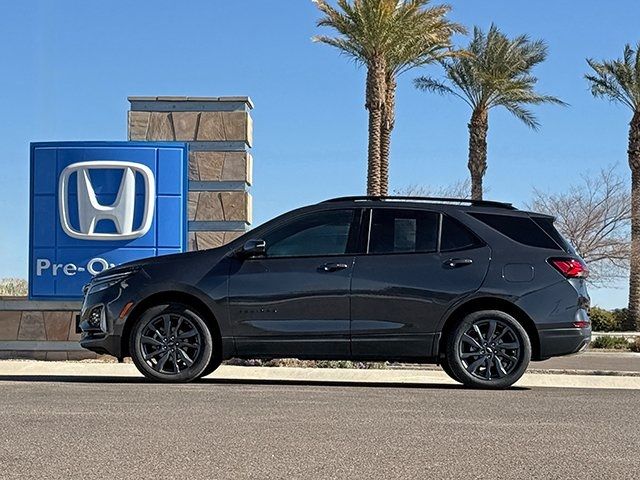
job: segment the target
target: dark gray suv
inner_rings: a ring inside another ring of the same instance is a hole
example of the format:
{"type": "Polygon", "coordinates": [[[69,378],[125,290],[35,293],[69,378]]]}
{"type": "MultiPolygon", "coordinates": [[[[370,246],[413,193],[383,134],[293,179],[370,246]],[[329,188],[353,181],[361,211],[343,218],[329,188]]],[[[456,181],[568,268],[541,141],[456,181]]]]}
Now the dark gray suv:
{"type": "Polygon", "coordinates": [[[591,333],[585,264],[553,226],[553,217],[519,210],[506,203],[457,199],[402,197],[344,197],[295,210],[274,219],[220,248],[147,259],[122,265],[99,274],[86,286],[84,303],[78,321],[84,348],[122,358],[130,355],[141,373],[157,381],[186,382],[211,373],[223,360],[233,357],[252,358],[348,359],[366,361],[390,361],[440,364],[450,377],[468,386],[490,388],[509,387],[521,377],[530,362],[578,352],[588,347],[591,333]]]}

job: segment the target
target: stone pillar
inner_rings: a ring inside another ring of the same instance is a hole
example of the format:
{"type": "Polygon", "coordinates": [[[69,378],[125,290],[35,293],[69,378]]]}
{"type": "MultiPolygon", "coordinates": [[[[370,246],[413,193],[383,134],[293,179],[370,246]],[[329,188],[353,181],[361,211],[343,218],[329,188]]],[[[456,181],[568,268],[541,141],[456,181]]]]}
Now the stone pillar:
{"type": "Polygon", "coordinates": [[[189,250],[212,248],[227,243],[243,233],[252,221],[252,201],[249,189],[252,182],[252,157],[249,150],[252,145],[252,120],[250,114],[253,105],[249,97],[128,97],[131,106],[128,115],[128,139],[134,141],[186,141],[190,146],[188,215],[189,225],[189,250]]]}

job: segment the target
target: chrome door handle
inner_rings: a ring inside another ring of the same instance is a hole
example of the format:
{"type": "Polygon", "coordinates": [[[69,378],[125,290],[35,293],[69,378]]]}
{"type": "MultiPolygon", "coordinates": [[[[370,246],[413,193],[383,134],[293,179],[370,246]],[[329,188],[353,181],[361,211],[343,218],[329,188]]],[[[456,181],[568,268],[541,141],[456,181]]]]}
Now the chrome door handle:
{"type": "Polygon", "coordinates": [[[469,258],[453,258],[446,260],[443,264],[445,267],[450,268],[456,268],[472,264],[473,260],[469,258]]]}
{"type": "Polygon", "coordinates": [[[328,272],[332,272],[345,269],[348,268],[348,265],[344,263],[326,263],[319,267],[322,271],[328,272]]]}

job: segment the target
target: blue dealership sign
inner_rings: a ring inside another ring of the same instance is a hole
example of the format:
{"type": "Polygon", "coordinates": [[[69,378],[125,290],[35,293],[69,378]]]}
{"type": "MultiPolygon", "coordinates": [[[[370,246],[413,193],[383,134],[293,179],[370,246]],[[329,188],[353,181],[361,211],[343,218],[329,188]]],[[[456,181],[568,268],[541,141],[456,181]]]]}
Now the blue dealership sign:
{"type": "Polygon", "coordinates": [[[77,298],[82,296],[82,286],[90,281],[92,276],[109,267],[136,259],[185,251],[187,244],[187,226],[188,148],[186,144],[169,142],[53,142],[55,143],[31,143],[30,246],[29,298],[77,298]]]}

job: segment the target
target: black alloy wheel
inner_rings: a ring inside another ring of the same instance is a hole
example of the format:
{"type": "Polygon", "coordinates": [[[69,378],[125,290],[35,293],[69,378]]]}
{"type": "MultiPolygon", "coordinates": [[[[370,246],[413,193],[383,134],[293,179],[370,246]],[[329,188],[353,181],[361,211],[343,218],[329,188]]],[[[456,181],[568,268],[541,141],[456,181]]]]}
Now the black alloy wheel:
{"type": "Polygon", "coordinates": [[[501,311],[483,311],[470,314],[460,323],[449,340],[447,347],[447,358],[453,374],[463,383],[468,386],[486,388],[505,388],[513,384],[522,376],[528,365],[531,355],[531,346],[526,330],[511,316],[501,311]]]}
{"type": "Polygon", "coordinates": [[[154,380],[169,382],[185,382],[198,378],[209,364],[212,357],[213,342],[210,330],[200,315],[186,305],[176,304],[152,307],[142,315],[133,329],[130,349],[134,363],[145,376],[154,380]]]}

